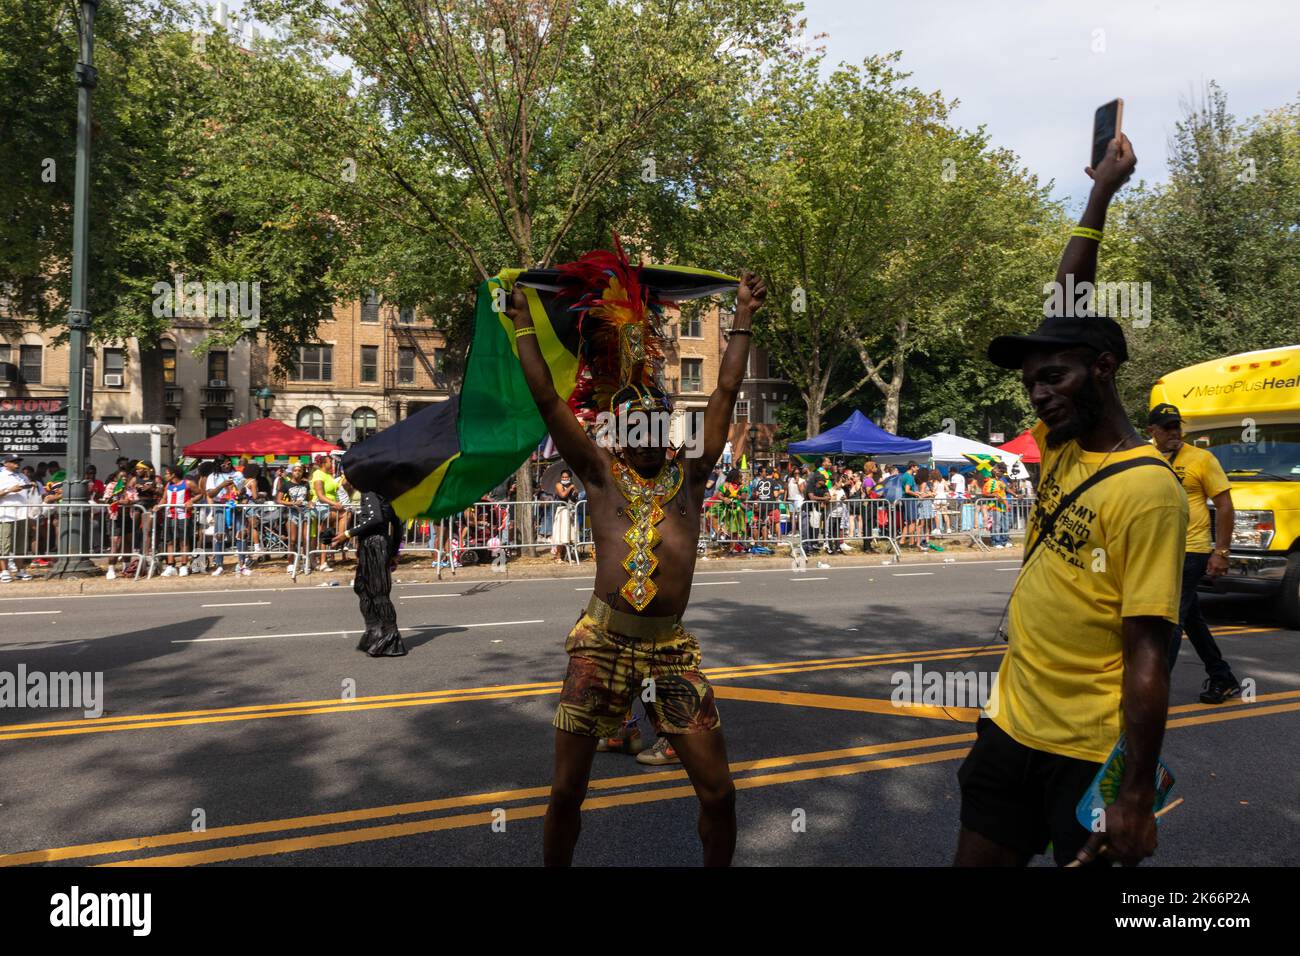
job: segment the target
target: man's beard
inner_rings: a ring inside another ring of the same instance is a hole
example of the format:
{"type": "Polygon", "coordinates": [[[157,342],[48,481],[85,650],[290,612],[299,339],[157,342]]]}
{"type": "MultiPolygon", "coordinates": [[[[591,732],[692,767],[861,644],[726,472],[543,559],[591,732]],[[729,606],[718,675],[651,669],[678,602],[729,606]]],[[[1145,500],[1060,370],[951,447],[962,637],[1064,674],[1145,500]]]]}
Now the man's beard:
{"type": "Polygon", "coordinates": [[[1046,440],[1049,447],[1055,448],[1092,430],[1103,420],[1105,412],[1104,399],[1091,370],[1085,382],[1073,399],[1074,415],[1066,422],[1047,432],[1046,440]]]}

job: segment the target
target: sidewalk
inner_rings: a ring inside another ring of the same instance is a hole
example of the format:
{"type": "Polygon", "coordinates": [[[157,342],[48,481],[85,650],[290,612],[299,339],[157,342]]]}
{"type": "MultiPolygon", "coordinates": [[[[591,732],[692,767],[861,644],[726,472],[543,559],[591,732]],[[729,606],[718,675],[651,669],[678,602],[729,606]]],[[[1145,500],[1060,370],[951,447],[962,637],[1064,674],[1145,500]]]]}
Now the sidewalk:
{"type": "MultiPolygon", "coordinates": [[[[217,578],[205,573],[186,577],[118,578],[111,580],[101,576],[75,580],[37,580],[0,585],[0,600],[86,594],[161,593],[195,591],[234,591],[254,589],[302,589],[320,587],[350,587],[355,565],[351,560],[329,572],[315,572],[290,578],[281,559],[272,563],[255,566],[253,575],[241,576],[228,571],[217,578]]],[[[900,559],[887,552],[856,551],[851,554],[809,555],[804,573],[815,573],[820,563],[829,568],[867,567],[888,565],[937,564],[972,561],[1020,561],[1023,552],[1018,542],[1005,550],[982,551],[966,547],[950,549],[942,553],[905,551],[900,559]]],[[[588,557],[579,564],[558,566],[545,556],[513,558],[504,573],[492,571],[491,565],[474,565],[451,571],[443,569],[442,583],[545,578],[591,578],[596,564],[588,557]]],[[[792,567],[789,553],[772,556],[740,555],[699,557],[696,572],[731,572],[792,567]]],[[[437,573],[426,556],[405,558],[394,575],[394,583],[401,585],[438,583],[437,573]]]]}

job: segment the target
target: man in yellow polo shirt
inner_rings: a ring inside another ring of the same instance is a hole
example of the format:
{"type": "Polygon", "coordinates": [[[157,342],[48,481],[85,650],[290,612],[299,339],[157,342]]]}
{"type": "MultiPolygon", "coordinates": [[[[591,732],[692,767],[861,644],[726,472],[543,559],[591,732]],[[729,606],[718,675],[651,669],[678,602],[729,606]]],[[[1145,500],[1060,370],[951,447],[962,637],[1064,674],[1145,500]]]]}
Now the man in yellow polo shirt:
{"type": "Polygon", "coordinates": [[[1183,575],[1179,625],[1174,627],[1169,652],[1169,667],[1172,672],[1180,650],[1184,630],[1204,665],[1207,675],[1200,697],[1200,702],[1218,704],[1240,695],[1241,687],[1230,666],[1224,659],[1201,612],[1197,588],[1203,576],[1217,577],[1227,572],[1229,551],[1235,517],[1229,481],[1216,457],[1208,450],[1184,443],[1179,408],[1164,402],[1151,410],[1147,421],[1153,444],[1167,459],[1182,483],[1189,500],[1189,520],[1183,575]],[[1208,500],[1213,500],[1216,510],[1215,541],[1212,545],[1208,500]]]}
{"type": "MultiPolygon", "coordinates": [[[[994,338],[988,353],[993,364],[1018,371],[1039,420],[1032,433],[1043,454],[1037,504],[1026,531],[1026,556],[1008,603],[1006,626],[1008,646],[973,747],[960,769],[961,827],[954,863],[967,866],[1024,865],[1051,842],[1056,862],[1136,864],[1156,851],[1155,774],[1167,717],[1169,632],[1177,621],[1188,510],[1184,492],[1168,465],[1131,425],[1116,388],[1116,371],[1128,356],[1123,331],[1114,319],[1056,309],[1032,334],[994,338]],[[1076,807],[1122,732],[1126,738],[1127,765],[1114,801],[1106,809],[1103,832],[1093,833],[1076,819],[1076,807]],[[1104,470],[1108,473],[1075,496],[1083,483],[1104,470]]],[[[1095,281],[1098,244],[1108,202],[1136,165],[1126,136],[1111,142],[1105,160],[1090,172],[1095,182],[1080,228],[1069,239],[1056,278],[1056,288],[1095,281]]]]}

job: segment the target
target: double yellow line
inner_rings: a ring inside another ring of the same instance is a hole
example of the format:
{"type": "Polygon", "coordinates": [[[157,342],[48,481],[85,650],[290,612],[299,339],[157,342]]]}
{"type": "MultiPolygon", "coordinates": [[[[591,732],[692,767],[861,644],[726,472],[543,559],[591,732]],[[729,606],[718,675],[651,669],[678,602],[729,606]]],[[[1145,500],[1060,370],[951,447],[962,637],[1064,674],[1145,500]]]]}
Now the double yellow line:
{"type": "MultiPolygon", "coordinates": [[[[371,696],[349,699],[330,699],[122,716],[19,724],[0,725],[0,741],[137,730],[287,717],[452,703],[462,701],[508,699],[559,693],[561,682],[552,681],[371,696]]],[[[727,680],[834,669],[870,667],[1003,654],[1004,648],[980,645],[971,647],[748,665],[707,669],[709,680],[727,680]]]]}
{"type": "MultiPolygon", "coordinates": [[[[549,787],[534,787],[304,816],[214,828],[201,832],[188,831],[0,855],[0,866],[81,860],[157,849],[332,827],[328,832],[255,841],[182,852],[134,857],[101,864],[105,866],[182,866],[241,860],[492,824],[504,808],[506,823],[541,817],[545,812],[549,787]],[[465,812],[373,826],[352,826],[372,821],[486,807],[465,812]],[[507,809],[503,804],[542,800],[507,809]]],[[[857,747],[736,762],[730,765],[738,790],[846,776],[961,759],[976,736],[970,732],[857,747]]],[[[688,779],[682,769],[592,780],[586,811],[693,797],[690,784],[669,786],[688,779]]],[[[1171,719],[1166,726],[1171,729],[1300,710],[1299,690],[1258,696],[1253,703],[1237,702],[1227,705],[1190,704],[1170,708],[1170,714],[1189,714],[1171,719]]]]}
{"type": "MultiPolygon", "coordinates": [[[[441,704],[475,700],[509,699],[558,693],[562,682],[553,681],[380,695],[348,699],[328,699],[70,720],[0,725],[0,742],[4,741],[220,723],[441,704]]],[[[727,681],[747,677],[767,677],[776,675],[1003,655],[1005,644],[984,644],[961,647],[746,665],[706,669],[710,681],[727,681]]],[[[718,697],[757,700],[769,693],[738,688],[719,690],[718,697]]],[[[1274,628],[1219,628],[1218,634],[1274,633],[1274,628]]],[[[896,711],[905,716],[950,718],[949,712],[930,714],[926,708],[896,711]]],[[[772,700],[768,702],[796,703],[794,700],[772,700]]],[[[860,705],[843,709],[865,710],[860,705]]]]}

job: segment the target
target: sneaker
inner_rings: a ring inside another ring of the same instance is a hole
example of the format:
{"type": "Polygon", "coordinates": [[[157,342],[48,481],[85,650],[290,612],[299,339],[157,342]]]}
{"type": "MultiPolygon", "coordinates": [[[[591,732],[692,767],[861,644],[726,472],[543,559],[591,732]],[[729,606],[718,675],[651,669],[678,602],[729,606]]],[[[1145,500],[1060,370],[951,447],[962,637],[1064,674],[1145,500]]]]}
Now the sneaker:
{"type": "Polygon", "coordinates": [[[164,568],[161,574],[162,577],[176,576],[177,570],[174,566],[169,565],[164,568]]]}
{"type": "Polygon", "coordinates": [[[218,566],[211,572],[211,576],[215,577],[223,574],[224,570],[223,566],[218,566]]]}
{"type": "Polygon", "coordinates": [[[320,572],[331,572],[332,568],[328,563],[322,562],[319,566],[317,570],[320,572]]]}
{"type": "Polygon", "coordinates": [[[846,543],[842,543],[840,546],[841,553],[849,554],[854,552],[854,548],[846,543]]]}
{"type": "Polygon", "coordinates": [[[251,567],[246,564],[238,567],[238,573],[245,576],[249,576],[252,574],[251,567]]]}
{"type": "Polygon", "coordinates": [[[1241,685],[1234,679],[1230,680],[1216,679],[1207,679],[1203,685],[1203,689],[1199,697],[1201,703],[1214,704],[1221,704],[1232,698],[1240,697],[1241,691],[1241,685]]]}
{"type": "Polygon", "coordinates": [[[189,575],[190,571],[189,566],[181,566],[178,571],[178,575],[182,577],[189,575]]]}
{"type": "Polygon", "coordinates": [[[6,569],[0,573],[0,583],[11,583],[13,579],[9,571],[6,569]]]}
{"type": "Polygon", "coordinates": [[[43,558],[37,558],[32,562],[33,566],[45,568],[50,566],[50,562],[43,558]]]}
{"type": "Polygon", "coordinates": [[[680,760],[666,737],[661,737],[648,749],[636,754],[636,758],[639,763],[648,765],[659,766],[680,763],[680,760]]]}
{"type": "Polygon", "coordinates": [[[29,581],[33,580],[33,576],[25,570],[19,570],[17,573],[17,578],[21,581],[29,581]]]}
{"type": "Polygon", "coordinates": [[[106,578],[109,580],[113,580],[117,577],[116,571],[114,566],[110,564],[107,569],[106,574],[106,578]]]}
{"type": "Polygon", "coordinates": [[[286,573],[291,576],[295,576],[297,569],[295,561],[290,561],[286,568],[286,573]]]}
{"type": "Polygon", "coordinates": [[[602,738],[597,742],[597,752],[610,752],[636,755],[647,749],[639,730],[634,724],[629,733],[627,726],[621,729],[619,735],[614,737],[602,738]]]}

